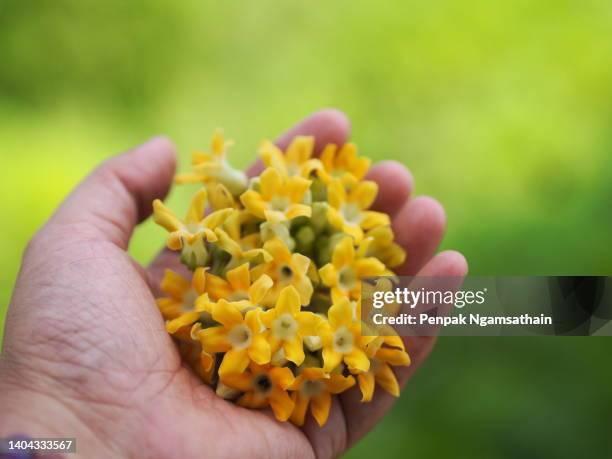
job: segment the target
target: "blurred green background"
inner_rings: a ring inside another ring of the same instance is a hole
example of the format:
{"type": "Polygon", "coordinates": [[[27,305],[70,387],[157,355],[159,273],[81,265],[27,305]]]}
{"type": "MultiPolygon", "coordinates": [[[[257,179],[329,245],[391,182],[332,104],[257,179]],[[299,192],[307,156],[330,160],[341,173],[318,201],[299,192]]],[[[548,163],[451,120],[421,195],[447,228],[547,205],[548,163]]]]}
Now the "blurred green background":
{"type": "MultiPolygon", "coordinates": [[[[192,148],[207,147],[214,127],[221,126],[238,142],[232,153],[235,164],[248,165],[260,140],[277,134],[313,110],[330,105],[344,110],[353,120],[353,137],[363,153],[376,159],[395,158],[409,166],[417,180],[416,194],[433,194],[447,207],[449,232],[443,247],[461,250],[469,260],[472,274],[612,274],[612,249],[612,4],[608,1],[489,1],[479,0],[419,2],[392,1],[280,2],[268,0],[233,2],[171,1],[0,0],[0,152],[2,156],[0,266],[0,329],[25,243],[71,188],[101,160],[162,132],[176,141],[185,168],[192,148]]],[[[609,341],[604,338],[445,338],[405,392],[392,414],[347,457],[461,457],[478,458],[609,457],[612,399],[609,341]]],[[[161,245],[162,234],[147,221],[137,233],[130,250],[139,261],[147,262],[161,245]]],[[[173,189],[169,205],[182,210],[192,189],[173,189]]]]}

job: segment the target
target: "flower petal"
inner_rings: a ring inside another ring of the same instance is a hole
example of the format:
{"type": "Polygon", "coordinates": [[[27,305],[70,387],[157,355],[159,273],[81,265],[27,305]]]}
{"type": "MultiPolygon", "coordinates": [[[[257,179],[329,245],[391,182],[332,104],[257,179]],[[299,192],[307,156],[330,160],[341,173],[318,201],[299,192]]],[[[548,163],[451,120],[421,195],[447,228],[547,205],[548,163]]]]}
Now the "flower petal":
{"type": "Polygon", "coordinates": [[[177,300],[181,300],[185,292],[189,290],[191,286],[189,281],[188,281],[180,275],[169,269],[166,269],[160,286],[161,290],[170,294],[173,298],[177,300]]]}
{"type": "Polygon", "coordinates": [[[342,325],[347,325],[353,322],[353,312],[349,301],[347,298],[343,298],[339,303],[336,303],[331,306],[328,311],[328,319],[331,326],[335,329],[342,325]]]}
{"type": "Polygon", "coordinates": [[[292,140],[285,153],[288,162],[292,162],[300,164],[306,161],[311,157],[314,146],[314,136],[296,136],[292,140]]]}
{"type": "Polygon", "coordinates": [[[327,421],[331,407],[332,400],[331,396],[328,392],[324,392],[312,398],[311,397],[310,409],[313,416],[321,428],[327,421]]]}
{"type": "Polygon", "coordinates": [[[198,320],[200,316],[200,312],[189,312],[182,315],[170,321],[166,322],[166,329],[168,333],[173,334],[177,332],[181,328],[187,326],[191,326],[194,322],[198,320]]]}
{"type": "Polygon", "coordinates": [[[207,273],[206,276],[206,289],[208,293],[212,298],[216,300],[229,298],[232,292],[232,289],[229,283],[224,279],[213,274],[207,273]]]}
{"type": "Polygon", "coordinates": [[[333,180],[329,185],[327,190],[328,198],[331,207],[339,209],[342,204],[346,201],[346,193],[342,184],[339,180],[333,180]]]}
{"type": "Polygon", "coordinates": [[[309,398],[304,396],[298,391],[292,393],[292,399],[294,402],[295,406],[290,418],[293,423],[298,426],[303,426],[305,419],[306,412],[308,408],[309,404],[309,398]]]}
{"type": "Polygon", "coordinates": [[[346,376],[339,374],[331,374],[328,380],[326,380],[326,383],[328,391],[333,394],[338,394],[344,392],[355,384],[355,380],[352,375],[346,376]]]}
{"type": "Polygon", "coordinates": [[[226,331],[224,327],[220,326],[210,327],[202,330],[197,334],[204,350],[209,353],[227,352],[231,347],[226,337],[226,331]]]}
{"type": "MultiPolygon", "coordinates": [[[[289,198],[291,202],[296,203],[300,203],[303,199],[304,195],[309,188],[312,182],[306,179],[299,176],[293,176],[286,180],[285,187],[284,191],[289,198]]],[[[311,207],[307,206],[309,209],[311,207]]]]}
{"type": "Polygon", "coordinates": [[[241,373],[248,367],[249,361],[249,357],[247,354],[246,350],[239,350],[231,349],[224,354],[223,360],[219,369],[219,375],[224,376],[228,374],[241,373]]]}
{"type": "MultiPolygon", "coordinates": [[[[285,214],[286,218],[291,220],[292,219],[303,216],[306,217],[311,217],[312,211],[311,207],[307,205],[301,204],[292,204],[287,207],[285,214]]],[[[273,221],[273,219],[267,218],[269,221],[273,221]]]]}
{"type": "Polygon", "coordinates": [[[300,338],[295,338],[292,340],[283,342],[283,346],[287,360],[288,360],[294,363],[298,366],[302,364],[305,358],[305,352],[304,354],[302,339],[300,338]]]}
{"type": "Polygon", "coordinates": [[[404,351],[397,349],[383,347],[378,350],[376,354],[376,358],[388,363],[394,366],[409,366],[411,362],[408,354],[404,351]]]}
{"type": "Polygon", "coordinates": [[[185,220],[188,223],[194,223],[199,222],[203,219],[206,205],[207,197],[207,193],[205,188],[202,188],[196,192],[192,199],[186,215],[185,220]]]}
{"type": "Polygon", "coordinates": [[[270,345],[263,335],[257,334],[252,337],[252,341],[250,346],[248,349],[248,355],[252,360],[258,364],[262,365],[270,362],[271,356],[271,350],[270,345]]]}
{"type": "Polygon", "coordinates": [[[264,200],[268,201],[278,194],[282,191],[282,178],[280,174],[276,169],[272,168],[266,168],[260,176],[260,182],[261,194],[264,200]]]}
{"type": "Polygon", "coordinates": [[[194,272],[192,279],[191,284],[194,290],[201,296],[206,290],[206,268],[198,267],[194,272]]]}
{"type": "Polygon", "coordinates": [[[324,284],[330,287],[335,286],[338,282],[338,273],[335,266],[331,263],[326,264],[326,265],[319,269],[319,274],[324,284]]]}
{"type": "Polygon", "coordinates": [[[384,274],[386,269],[383,263],[379,260],[373,257],[361,259],[354,261],[354,267],[357,275],[359,279],[366,277],[375,276],[379,276],[384,274]]]}
{"type": "Polygon", "coordinates": [[[378,186],[376,182],[370,181],[364,181],[359,183],[355,189],[352,192],[349,199],[358,203],[360,209],[367,209],[371,206],[375,199],[378,192],[378,186]]]}
{"type": "Polygon", "coordinates": [[[244,372],[240,373],[227,374],[220,379],[223,383],[232,388],[245,392],[252,390],[252,381],[253,375],[248,372],[244,372]]]}
{"type": "Polygon", "coordinates": [[[370,402],[373,396],[375,385],[375,378],[373,374],[369,372],[366,373],[358,374],[357,377],[362,395],[361,402],[370,402]]]}
{"type": "Polygon", "coordinates": [[[220,299],[218,302],[213,305],[212,310],[212,318],[216,321],[222,324],[227,328],[230,328],[234,326],[243,322],[243,317],[240,311],[236,306],[229,302],[224,299],[220,299]]]}
{"type": "Polygon", "coordinates": [[[265,219],[265,212],[267,208],[267,203],[262,197],[259,193],[253,190],[247,190],[240,196],[240,200],[244,206],[247,210],[258,218],[265,219]]]}
{"type": "Polygon", "coordinates": [[[226,277],[234,291],[248,292],[251,282],[250,278],[249,265],[248,263],[244,263],[239,266],[235,268],[230,270],[226,272],[226,277]]]}
{"type": "Polygon", "coordinates": [[[286,367],[272,367],[269,373],[270,379],[272,380],[273,384],[280,388],[284,389],[288,389],[293,383],[295,379],[290,369],[286,367]]]}
{"type": "Polygon", "coordinates": [[[299,332],[301,336],[312,336],[317,334],[317,330],[322,318],[313,313],[304,311],[306,312],[300,312],[296,315],[296,319],[299,325],[299,332]]]}
{"type": "Polygon", "coordinates": [[[269,402],[276,419],[282,422],[286,421],[290,416],[293,410],[295,405],[293,401],[287,393],[283,390],[275,389],[269,398],[269,402]]]}
{"type": "Polygon", "coordinates": [[[202,220],[202,224],[205,228],[214,229],[216,228],[226,221],[236,210],[229,208],[218,210],[213,212],[207,216],[202,220]]]}
{"type": "Polygon", "coordinates": [[[362,212],[362,218],[361,224],[362,228],[367,230],[379,226],[383,226],[390,225],[390,220],[388,215],[383,213],[372,211],[366,211],[362,212]]]}
{"type": "MultiPolygon", "coordinates": [[[[268,292],[273,286],[273,281],[267,274],[263,274],[251,285],[248,291],[249,293],[249,297],[252,303],[257,304],[261,303],[263,299],[268,292]]],[[[243,265],[248,266],[248,263],[243,265]]]]}
{"type": "Polygon", "coordinates": [[[335,369],[341,362],[343,357],[340,353],[335,351],[329,347],[325,347],[322,353],[324,364],[324,369],[328,374],[335,369]]]}
{"type": "Polygon", "coordinates": [[[161,200],[157,199],[153,202],[153,216],[155,223],[161,226],[170,232],[179,230],[182,226],[181,221],[176,217],[172,211],[163,204],[161,200]]]}
{"type": "Polygon", "coordinates": [[[363,372],[367,372],[370,366],[370,362],[365,353],[360,349],[354,348],[352,352],[344,356],[344,361],[351,370],[355,370],[363,372]]]}
{"type": "Polygon", "coordinates": [[[300,296],[297,290],[291,284],[281,290],[277,300],[275,308],[276,310],[277,316],[287,313],[294,317],[300,310],[300,296]]]}
{"type": "Polygon", "coordinates": [[[352,237],[344,237],[333,250],[332,259],[332,263],[337,269],[351,264],[355,258],[355,249],[353,243],[352,237]]]}
{"type": "Polygon", "coordinates": [[[376,382],[386,391],[392,395],[398,397],[400,393],[400,389],[395,375],[393,371],[389,365],[381,365],[381,366],[375,375],[376,382]]]}

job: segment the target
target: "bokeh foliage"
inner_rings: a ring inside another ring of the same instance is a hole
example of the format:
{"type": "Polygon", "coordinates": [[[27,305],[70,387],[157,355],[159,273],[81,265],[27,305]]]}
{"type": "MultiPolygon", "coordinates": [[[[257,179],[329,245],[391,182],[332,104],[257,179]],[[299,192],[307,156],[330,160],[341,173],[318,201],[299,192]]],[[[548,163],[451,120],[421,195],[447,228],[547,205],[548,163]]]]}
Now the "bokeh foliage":
{"type": "MultiPolygon", "coordinates": [[[[186,1],[0,0],[0,151],[3,166],[0,253],[0,330],[24,245],[71,188],[101,160],[161,132],[173,137],[185,166],[192,149],[207,146],[212,129],[221,125],[237,143],[232,155],[238,165],[248,165],[261,138],[273,137],[308,112],[330,105],[344,109],[353,120],[353,137],[363,153],[376,159],[395,158],[410,167],[417,181],[416,194],[432,194],[446,206],[449,224],[444,247],[464,251],[473,274],[610,274],[612,270],[612,104],[612,4],[607,0],[494,2],[484,0],[420,2],[389,1],[279,2],[268,0],[234,2],[186,1]]],[[[605,366],[609,344],[605,339],[445,338],[411,384],[393,412],[349,457],[420,455],[426,457],[574,457],[582,452],[596,458],[609,440],[612,371],[605,366]]],[[[139,261],[147,262],[159,248],[162,234],[147,221],[137,233],[130,250],[139,261]]],[[[181,210],[193,189],[174,189],[169,204],[181,210]]]]}

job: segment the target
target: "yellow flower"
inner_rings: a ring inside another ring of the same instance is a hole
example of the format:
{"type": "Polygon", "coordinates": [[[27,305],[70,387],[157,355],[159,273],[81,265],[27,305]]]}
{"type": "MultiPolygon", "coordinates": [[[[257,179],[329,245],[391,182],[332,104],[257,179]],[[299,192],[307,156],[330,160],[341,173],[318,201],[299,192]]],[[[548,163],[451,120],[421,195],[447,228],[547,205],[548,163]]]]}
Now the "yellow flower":
{"type": "Polygon", "coordinates": [[[267,220],[273,223],[302,216],[311,217],[311,207],[302,203],[311,183],[312,182],[299,176],[289,177],[282,176],[280,172],[273,168],[268,168],[261,174],[259,185],[260,191],[248,190],[240,196],[241,201],[247,210],[259,218],[267,220]]]}
{"type": "Polygon", "coordinates": [[[238,405],[249,408],[259,409],[269,405],[272,409],[277,420],[282,421],[288,420],[294,408],[294,403],[287,391],[294,381],[294,377],[290,369],[286,367],[277,367],[263,366],[251,363],[249,367],[250,371],[221,375],[222,382],[228,386],[245,393],[236,401],[238,405]]]}
{"type": "Polygon", "coordinates": [[[300,312],[301,307],[299,294],[293,286],[288,286],[281,291],[274,307],[261,314],[262,323],[268,328],[268,339],[273,354],[282,348],[286,359],[298,365],[303,363],[305,356],[303,345],[303,337],[316,335],[318,325],[321,319],[311,312],[300,312]]]}
{"type": "Polygon", "coordinates": [[[248,263],[243,263],[237,267],[226,272],[226,279],[207,273],[206,279],[207,287],[207,291],[211,298],[216,301],[222,299],[229,301],[243,311],[248,308],[252,308],[258,306],[272,286],[273,282],[269,276],[265,275],[260,276],[255,282],[251,282],[251,276],[248,263]]]}
{"type": "Polygon", "coordinates": [[[319,269],[319,274],[324,284],[331,288],[332,300],[335,301],[345,296],[354,299],[358,299],[360,295],[361,281],[364,277],[377,276],[383,275],[386,271],[384,264],[374,257],[362,258],[358,257],[355,251],[352,238],[347,236],[342,239],[335,247],[332,254],[332,261],[319,269]]]}
{"type": "Polygon", "coordinates": [[[213,136],[210,153],[198,152],[194,152],[192,156],[192,162],[193,172],[189,173],[180,174],[176,176],[175,181],[180,184],[201,182],[206,183],[213,181],[217,181],[221,183],[236,197],[246,189],[247,182],[247,178],[243,171],[235,169],[227,162],[226,155],[228,147],[234,144],[232,141],[225,141],[221,130],[217,130],[213,136]]]}
{"type": "Polygon", "coordinates": [[[183,261],[191,267],[200,266],[206,264],[207,252],[204,241],[213,242],[217,240],[217,236],[213,230],[223,222],[235,210],[225,209],[216,211],[204,217],[207,193],[203,187],[194,195],[184,221],[182,221],[157,198],[153,203],[153,216],[155,222],[170,232],[167,241],[167,246],[172,250],[180,250],[183,261]]]}
{"type": "Polygon", "coordinates": [[[394,267],[402,265],[406,258],[406,251],[394,241],[394,235],[392,229],[388,226],[380,226],[370,230],[365,233],[364,237],[359,245],[357,252],[359,257],[376,257],[388,267],[394,267]]]}
{"type": "Polygon", "coordinates": [[[210,354],[225,353],[219,369],[219,376],[231,373],[242,373],[247,367],[251,360],[259,364],[265,364],[270,362],[271,356],[270,346],[263,333],[264,329],[259,318],[260,309],[248,310],[244,316],[237,306],[225,300],[221,299],[212,306],[212,319],[221,324],[220,326],[215,326],[199,330],[197,336],[201,343],[204,351],[210,354]]]}
{"type": "Polygon", "coordinates": [[[364,181],[352,186],[348,192],[340,180],[333,180],[328,186],[327,192],[329,203],[329,207],[327,213],[327,217],[330,223],[335,227],[354,237],[357,244],[362,240],[364,230],[368,230],[378,226],[390,225],[390,220],[388,215],[383,213],[367,210],[373,203],[378,191],[378,187],[376,183],[371,181],[364,181]]]}
{"type": "Polygon", "coordinates": [[[286,151],[284,152],[274,144],[268,141],[264,141],[260,148],[260,155],[265,165],[277,169],[282,175],[289,176],[300,176],[304,178],[310,178],[311,174],[314,170],[321,170],[323,167],[319,160],[312,158],[314,143],[314,138],[311,136],[296,136],[292,141],[286,151]]]}
{"type": "Polygon", "coordinates": [[[262,258],[264,262],[268,262],[272,260],[272,256],[263,248],[249,248],[255,245],[253,242],[253,238],[247,237],[242,238],[238,242],[228,235],[229,234],[220,228],[216,228],[215,232],[218,238],[218,246],[223,250],[229,254],[230,258],[224,268],[230,270],[240,265],[260,257],[262,258]]]}
{"type": "Polygon", "coordinates": [[[224,185],[216,181],[212,181],[206,184],[206,188],[209,196],[210,205],[213,210],[219,210],[229,208],[238,208],[238,204],[231,193],[224,185]]]}
{"type": "Polygon", "coordinates": [[[296,289],[300,297],[300,301],[302,305],[308,305],[313,292],[313,287],[308,274],[309,267],[311,260],[307,257],[298,253],[292,253],[283,243],[279,238],[273,238],[265,242],[263,249],[272,257],[272,261],[255,266],[251,271],[253,278],[257,279],[266,273],[274,281],[274,285],[266,296],[263,301],[264,306],[268,307],[273,305],[284,287],[291,285],[296,289]]]}
{"type": "Polygon", "coordinates": [[[358,374],[357,378],[362,395],[362,402],[367,402],[371,401],[374,393],[375,384],[377,384],[393,396],[398,397],[400,393],[399,384],[391,366],[410,366],[410,356],[406,353],[402,340],[397,336],[389,336],[377,340],[377,344],[371,343],[366,352],[370,360],[370,366],[369,370],[358,374]]]}
{"type": "Polygon", "coordinates": [[[290,418],[293,423],[299,426],[304,424],[306,414],[309,407],[311,413],[319,425],[322,426],[327,422],[332,401],[331,395],[341,393],[353,386],[355,383],[353,376],[344,376],[340,374],[328,374],[321,368],[308,367],[301,370],[300,374],[296,377],[294,382],[291,386],[292,396],[295,406],[290,418]]]}
{"type": "Polygon", "coordinates": [[[370,366],[370,362],[364,350],[368,344],[375,340],[375,336],[361,336],[361,321],[353,319],[353,312],[348,299],[344,298],[330,306],[328,313],[328,321],[321,323],[319,329],[322,339],[323,349],[322,353],[325,372],[330,373],[343,362],[348,366],[349,370],[356,372],[367,372],[370,366]]]}
{"type": "Polygon", "coordinates": [[[355,145],[351,143],[347,143],[338,150],[338,146],[334,144],[328,144],[321,154],[320,160],[323,166],[323,172],[318,173],[322,180],[328,183],[335,179],[339,179],[345,185],[349,185],[363,179],[369,169],[371,162],[368,158],[357,156],[357,150],[355,145]]]}
{"type": "Polygon", "coordinates": [[[197,268],[192,277],[191,282],[171,270],[166,270],[160,287],[162,291],[168,294],[168,297],[158,298],[156,302],[166,322],[166,328],[169,333],[174,334],[185,326],[190,326],[195,322],[203,318],[209,318],[206,310],[209,300],[206,292],[205,268],[197,268]]]}

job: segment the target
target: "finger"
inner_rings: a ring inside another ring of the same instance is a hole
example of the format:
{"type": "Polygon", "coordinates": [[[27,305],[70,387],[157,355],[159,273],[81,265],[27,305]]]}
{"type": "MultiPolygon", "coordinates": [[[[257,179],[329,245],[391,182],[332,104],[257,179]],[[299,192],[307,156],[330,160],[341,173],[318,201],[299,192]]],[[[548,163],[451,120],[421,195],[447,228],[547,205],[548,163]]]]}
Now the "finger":
{"type": "Polygon", "coordinates": [[[347,448],[346,441],[346,421],[344,417],[342,406],[338,397],[333,397],[329,415],[327,421],[321,428],[312,416],[308,413],[302,430],[311,444],[317,458],[336,458],[347,448]]]}
{"type": "MultiPolygon", "coordinates": [[[[343,144],[347,141],[350,129],[350,123],[345,114],[338,110],[334,109],[324,109],[309,116],[297,124],[279,137],[275,143],[280,148],[285,149],[296,135],[311,135],[315,137],[315,153],[318,154],[324,146],[330,143],[343,144]]],[[[166,268],[174,270],[180,269],[181,265],[177,254],[164,248],[154,260],[149,267],[149,272],[150,282],[152,286],[158,285],[166,268]]],[[[251,176],[259,174],[263,168],[261,162],[257,161],[248,170],[248,174],[251,176]]]]}
{"type": "Polygon", "coordinates": [[[122,248],[126,248],[135,225],[147,217],[152,211],[151,203],[154,199],[163,197],[167,194],[174,175],[176,156],[172,143],[164,137],[157,137],[121,155],[111,158],[93,171],[67,198],[49,221],[50,225],[71,225],[75,230],[71,237],[77,237],[80,232],[83,237],[107,240],[116,244],[122,248]]]}
{"type": "MultiPolygon", "coordinates": [[[[386,392],[381,388],[377,386],[371,403],[364,404],[360,402],[361,394],[357,386],[342,394],[341,399],[346,421],[347,435],[347,446],[349,447],[361,438],[379,421],[395,402],[396,398],[386,392]]],[[[466,260],[460,253],[453,251],[447,251],[438,254],[419,272],[417,276],[428,277],[444,277],[463,278],[467,273],[468,268],[466,260]]],[[[393,367],[400,386],[402,388],[418,369],[429,354],[437,337],[430,336],[428,337],[411,337],[405,339],[406,349],[411,359],[411,365],[407,367],[393,367]]]]}
{"type": "Polygon", "coordinates": [[[421,196],[407,202],[398,212],[392,222],[392,227],[396,237],[396,242],[404,248],[407,254],[406,261],[396,272],[400,275],[412,275],[419,271],[433,256],[444,235],[446,220],[444,209],[435,199],[429,197],[421,196]]]}
{"type": "Polygon", "coordinates": [[[396,161],[388,160],[375,164],[366,176],[367,179],[375,181],[378,185],[378,194],[372,208],[377,211],[387,213],[392,217],[399,211],[408,200],[413,187],[413,177],[407,168],[402,164],[396,161]]]}
{"type": "MultiPolygon", "coordinates": [[[[325,145],[330,144],[342,145],[347,141],[350,131],[350,123],[346,115],[342,112],[336,109],[324,109],[313,114],[304,119],[279,137],[274,143],[283,150],[287,148],[294,137],[301,135],[314,136],[315,140],[314,155],[319,154],[325,145]]],[[[258,176],[263,170],[263,165],[260,159],[258,160],[247,169],[248,176],[258,176]]]]}

